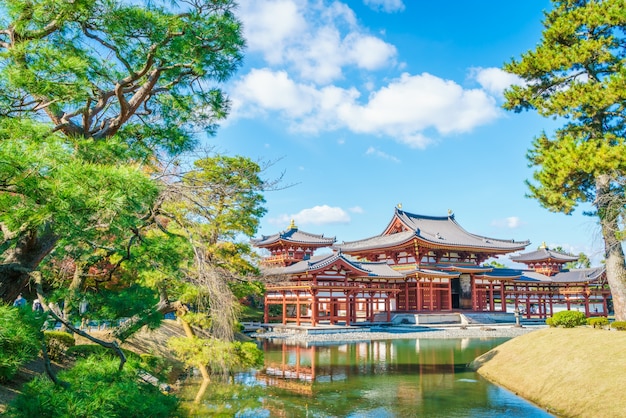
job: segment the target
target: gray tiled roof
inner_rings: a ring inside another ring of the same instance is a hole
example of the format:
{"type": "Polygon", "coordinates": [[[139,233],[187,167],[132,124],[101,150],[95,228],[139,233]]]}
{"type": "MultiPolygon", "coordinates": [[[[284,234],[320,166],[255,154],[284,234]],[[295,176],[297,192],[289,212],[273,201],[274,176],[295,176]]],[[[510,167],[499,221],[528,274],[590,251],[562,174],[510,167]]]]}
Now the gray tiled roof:
{"type": "Polygon", "coordinates": [[[496,239],[470,233],[461,227],[456,221],[453,215],[442,217],[427,216],[412,214],[396,208],[392,220],[389,225],[397,218],[410,230],[394,234],[380,235],[362,240],[337,244],[333,247],[347,253],[354,251],[389,247],[405,243],[414,237],[432,244],[440,246],[469,248],[478,248],[487,250],[511,252],[524,249],[530,241],[520,241],[496,239]]]}
{"type": "Polygon", "coordinates": [[[535,251],[534,251],[513,256],[509,256],[511,260],[517,262],[532,262],[547,261],[550,259],[555,261],[566,262],[574,261],[578,260],[578,256],[573,256],[550,250],[546,248],[541,248],[535,251]]]}
{"type": "Polygon", "coordinates": [[[575,269],[559,272],[554,275],[549,276],[529,270],[503,269],[495,267],[493,271],[483,274],[482,276],[495,279],[507,277],[518,276],[515,280],[517,282],[530,282],[537,283],[539,282],[547,284],[554,283],[580,283],[597,281],[605,271],[605,267],[595,267],[597,268],[575,269]]]}
{"type": "Polygon", "coordinates": [[[302,273],[321,269],[334,263],[340,260],[351,266],[356,270],[362,273],[362,276],[386,278],[403,278],[403,274],[394,270],[386,262],[357,262],[348,259],[340,253],[333,253],[335,254],[315,256],[311,258],[283,268],[273,268],[271,272],[274,274],[285,274],[285,275],[302,273]]]}
{"type": "Polygon", "coordinates": [[[252,244],[258,247],[264,247],[278,242],[282,240],[283,241],[299,244],[305,244],[326,246],[330,246],[336,241],[336,237],[325,237],[322,235],[313,234],[302,231],[296,228],[292,228],[269,236],[263,236],[259,239],[255,239],[251,240],[252,244]]]}

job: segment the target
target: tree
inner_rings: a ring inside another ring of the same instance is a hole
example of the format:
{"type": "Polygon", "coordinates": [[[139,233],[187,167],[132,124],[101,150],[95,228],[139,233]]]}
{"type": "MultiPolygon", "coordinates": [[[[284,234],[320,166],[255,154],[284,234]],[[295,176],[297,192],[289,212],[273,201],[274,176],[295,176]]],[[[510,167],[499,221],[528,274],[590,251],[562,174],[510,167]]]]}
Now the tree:
{"type": "Polygon", "coordinates": [[[591,266],[591,262],[589,258],[585,253],[581,252],[578,256],[578,260],[573,262],[569,262],[564,265],[565,268],[570,269],[579,269],[590,268],[591,266]]]}
{"type": "MultiPolygon", "coordinates": [[[[57,221],[61,213],[77,225],[98,218],[103,211],[111,220],[121,220],[118,212],[134,202],[123,201],[124,187],[118,187],[117,195],[106,182],[107,169],[124,166],[146,176],[163,152],[175,153],[192,149],[195,144],[195,133],[202,130],[210,134],[215,132],[216,122],[228,112],[228,103],[218,85],[230,76],[241,62],[243,43],[239,21],[233,16],[233,0],[195,1],[153,1],[142,3],[120,0],[80,0],[61,2],[54,0],[7,0],[0,5],[0,112],[3,150],[7,145],[38,149],[22,153],[34,159],[29,165],[2,155],[0,166],[11,173],[0,173],[0,240],[0,297],[10,301],[27,282],[28,276],[59,244],[59,240],[80,236],[79,227],[69,231],[59,229],[59,225],[73,225],[57,221]],[[51,167],[55,168],[54,174],[70,182],[67,189],[80,187],[83,178],[72,180],[72,175],[80,172],[81,163],[95,168],[91,174],[101,180],[110,192],[100,196],[100,213],[81,201],[82,195],[66,207],[53,207],[45,201],[65,202],[67,196],[57,187],[45,188],[51,167]],[[50,150],[50,142],[59,144],[54,155],[47,156],[51,164],[39,164],[38,157],[50,150]],[[70,167],[56,166],[64,152],[75,163],[70,167]],[[35,133],[35,137],[21,135],[22,126],[35,133]],[[29,199],[27,190],[36,191],[41,199],[29,199]],[[17,199],[24,209],[15,211],[12,206],[17,199]]],[[[150,212],[145,212],[126,228],[132,230],[150,212]]],[[[150,207],[150,200],[136,203],[150,207]]]]}
{"type": "Polygon", "coordinates": [[[550,136],[544,132],[535,139],[527,157],[536,170],[528,184],[530,191],[529,196],[536,199],[549,210],[569,214],[581,203],[590,203],[595,210],[589,214],[598,218],[605,245],[606,272],[614,303],[616,320],[626,320],[626,268],[622,244],[624,233],[626,162],[626,34],[626,3],[622,0],[553,0],[553,9],[546,13],[541,41],[536,48],[505,64],[504,70],[520,76],[525,84],[513,86],[505,92],[505,108],[516,112],[533,109],[543,116],[557,118],[564,124],[550,136]]]}

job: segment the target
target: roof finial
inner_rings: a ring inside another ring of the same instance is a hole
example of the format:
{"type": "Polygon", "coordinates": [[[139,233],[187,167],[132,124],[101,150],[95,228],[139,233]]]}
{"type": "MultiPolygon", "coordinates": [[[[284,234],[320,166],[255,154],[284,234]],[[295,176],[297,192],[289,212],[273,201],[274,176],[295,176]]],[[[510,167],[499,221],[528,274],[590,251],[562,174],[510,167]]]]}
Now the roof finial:
{"type": "Polygon", "coordinates": [[[448,216],[452,216],[453,215],[453,211],[452,209],[448,209],[448,216]]]}
{"type": "Polygon", "coordinates": [[[402,209],[402,203],[398,203],[397,206],[398,209],[402,209]]]}
{"type": "Polygon", "coordinates": [[[544,241],[540,247],[540,249],[548,249],[548,248],[545,241],[544,241]]]}
{"type": "Polygon", "coordinates": [[[288,228],[290,230],[294,229],[298,229],[295,223],[295,221],[296,220],[292,219],[290,224],[288,228]]]}

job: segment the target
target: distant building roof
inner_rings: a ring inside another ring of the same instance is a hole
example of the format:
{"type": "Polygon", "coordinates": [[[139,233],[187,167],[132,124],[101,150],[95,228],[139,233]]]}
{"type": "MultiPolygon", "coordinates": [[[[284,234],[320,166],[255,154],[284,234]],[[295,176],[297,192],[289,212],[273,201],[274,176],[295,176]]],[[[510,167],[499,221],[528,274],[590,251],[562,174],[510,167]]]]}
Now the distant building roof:
{"type": "Polygon", "coordinates": [[[565,263],[578,260],[579,256],[574,256],[551,250],[545,247],[542,247],[535,251],[529,252],[509,257],[513,261],[527,264],[541,262],[552,262],[565,263]]]}
{"type": "Polygon", "coordinates": [[[545,275],[531,270],[523,270],[500,268],[494,268],[493,271],[476,276],[491,279],[513,279],[518,282],[539,282],[548,284],[551,283],[590,283],[595,282],[602,278],[605,271],[605,267],[594,267],[596,268],[576,269],[562,271],[550,276],[545,275]]]}
{"type": "Polygon", "coordinates": [[[292,222],[288,229],[272,235],[267,236],[263,235],[260,239],[255,239],[251,240],[252,244],[261,248],[272,246],[281,242],[287,243],[300,244],[300,245],[304,244],[317,247],[330,246],[336,241],[336,237],[325,237],[322,235],[313,234],[299,230],[292,220],[292,222]]]}
{"type": "Polygon", "coordinates": [[[394,216],[385,230],[381,235],[361,240],[337,244],[333,247],[347,253],[359,251],[397,246],[405,243],[414,238],[434,246],[465,249],[479,249],[498,252],[510,252],[522,250],[528,245],[530,241],[502,240],[469,233],[456,222],[453,214],[441,217],[418,215],[403,211],[399,208],[395,208],[394,216]],[[398,230],[401,225],[402,229],[398,230]]]}

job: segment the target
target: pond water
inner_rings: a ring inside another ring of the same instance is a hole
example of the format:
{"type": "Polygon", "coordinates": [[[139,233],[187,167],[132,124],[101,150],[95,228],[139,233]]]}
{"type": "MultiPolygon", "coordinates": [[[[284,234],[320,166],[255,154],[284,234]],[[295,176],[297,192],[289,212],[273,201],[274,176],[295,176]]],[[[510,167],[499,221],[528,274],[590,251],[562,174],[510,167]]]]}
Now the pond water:
{"type": "Polygon", "coordinates": [[[230,382],[212,382],[197,403],[193,403],[199,388],[199,382],[187,382],[182,398],[193,416],[282,417],[511,417],[551,417],[546,412],[506,390],[489,383],[467,367],[471,361],[507,339],[410,339],[371,341],[328,345],[288,345],[278,341],[263,341],[259,342],[265,353],[265,365],[263,369],[235,375],[230,382]]]}

